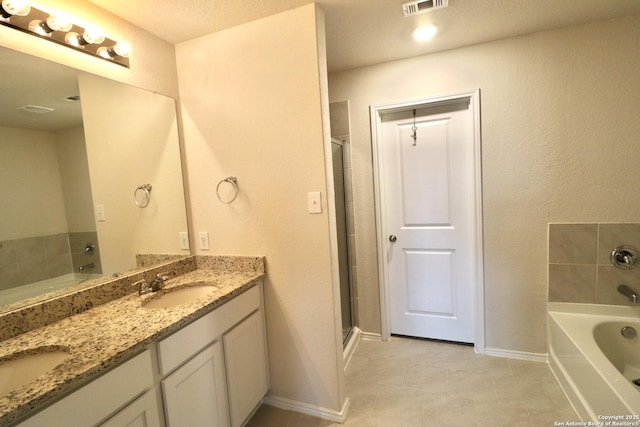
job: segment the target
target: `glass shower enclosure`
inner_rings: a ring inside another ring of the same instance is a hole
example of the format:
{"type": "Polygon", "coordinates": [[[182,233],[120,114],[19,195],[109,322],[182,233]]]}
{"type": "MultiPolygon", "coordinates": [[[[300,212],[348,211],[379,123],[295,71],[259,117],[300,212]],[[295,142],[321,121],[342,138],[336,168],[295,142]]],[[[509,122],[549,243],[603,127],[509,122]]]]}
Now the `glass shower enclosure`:
{"type": "Polygon", "coordinates": [[[334,189],[336,213],[336,220],[339,266],[342,325],[342,332],[343,344],[346,344],[353,329],[354,324],[349,272],[350,266],[348,248],[348,236],[345,183],[344,172],[344,150],[342,141],[336,139],[332,139],[332,149],[333,169],[334,189]]]}

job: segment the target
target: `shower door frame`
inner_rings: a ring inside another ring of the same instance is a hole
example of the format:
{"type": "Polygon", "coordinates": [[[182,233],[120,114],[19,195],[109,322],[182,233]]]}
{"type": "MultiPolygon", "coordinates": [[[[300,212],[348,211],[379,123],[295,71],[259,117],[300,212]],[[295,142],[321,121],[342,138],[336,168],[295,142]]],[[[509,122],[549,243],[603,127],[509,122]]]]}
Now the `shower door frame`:
{"type": "Polygon", "coordinates": [[[476,353],[486,353],[485,340],[484,293],[482,215],[482,199],[480,103],[480,89],[475,90],[463,91],[386,104],[372,105],[370,111],[373,163],[376,221],[381,319],[381,338],[386,341],[390,339],[391,335],[390,287],[388,281],[387,250],[385,246],[387,240],[386,225],[386,218],[381,181],[382,177],[381,169],[382,155],[381,137],[382,127],[382,116],[389,113],[427,107],[431,104],[447,101],[468,99],[471,112],[473,116],[474,172],[474,181],[475,197],[474,201],[475,231],[475,312],[474,345],[476,353]]]}
{"type": "MultiPolygon", "coordinates": [[[[350,323],[349,332],[344,336],[343,334],[343,348],[346,347],[356,327],[355,317],[355,309],[353,301],[353,291],[351,279],[351,262],[353,255],[348,241],[350,232],[349,226],[349,222],[347,218],[348,214],[346,209],[347,203],[346,197],[347,191],[347,181],[345,173],[344,161],[345,141],[331,136],[331,145],[335,144],[340,146],[342,159],[341,160],[341,172],[343,181],[343,185],[345,212],[344,223],[345,221],[346,240],[347,276],[347,281],[349,296],[349,309],[350,323]]],[[[340,279],[340,290],[342,293],[342,276],[340,279]]],[[[334,181],[334,199],[336,194],[335,185],[335,178],[334,181]]],[[[337,227],[338,218],[336,209],[336,229],[337,227]]],[[[342,314],[342,303],[341,306],[341,316],[342,314]]],[[[338,249],[338,256],[340,251],[338,249]]]]}

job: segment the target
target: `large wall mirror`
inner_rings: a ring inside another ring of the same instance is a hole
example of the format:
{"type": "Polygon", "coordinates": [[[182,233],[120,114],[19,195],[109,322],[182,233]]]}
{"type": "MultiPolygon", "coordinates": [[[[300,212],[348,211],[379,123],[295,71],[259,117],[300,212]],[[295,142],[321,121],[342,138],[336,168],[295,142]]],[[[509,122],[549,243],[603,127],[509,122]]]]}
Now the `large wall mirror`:
{"type": "Polygon", "coordinates": [[[187,256],[190,251],[181,247],[181,236],[188,232],[183,187],[175,101],[171,98],[100,77],[5,48],[0,48],[0,241],[0,312],[62,292],[69,286],[77,288],[79,283],[94,284],[98,280],[135,269],[142,259],[147,266],[154,258],[143,255],[187,256]]]}

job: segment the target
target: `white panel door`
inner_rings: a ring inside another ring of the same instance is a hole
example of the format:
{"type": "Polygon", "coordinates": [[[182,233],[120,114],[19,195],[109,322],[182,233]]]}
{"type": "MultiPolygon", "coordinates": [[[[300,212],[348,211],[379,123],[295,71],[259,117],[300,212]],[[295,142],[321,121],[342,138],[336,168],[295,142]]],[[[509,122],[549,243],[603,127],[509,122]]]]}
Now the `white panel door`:
{"type": "Polygon", "coordinates": [[[390,325],[391,334],[396,334],[463,342],[474,342],[474,248],[475,188],[473,115],[467,99],[446,105],[424,106],[416,110],[415,122],[412,110],[382,115],[381,150],[381,189],[383,193],[387,238],[387,249],[390,325]]]}

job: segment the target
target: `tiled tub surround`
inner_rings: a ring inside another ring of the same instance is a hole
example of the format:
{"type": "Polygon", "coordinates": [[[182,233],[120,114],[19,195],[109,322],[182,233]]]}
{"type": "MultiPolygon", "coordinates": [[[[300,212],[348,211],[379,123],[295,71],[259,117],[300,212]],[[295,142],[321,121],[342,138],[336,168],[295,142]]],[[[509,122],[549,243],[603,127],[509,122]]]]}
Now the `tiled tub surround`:
{"type": "Polygon", "coordinates": [[[549,224],[549,301],[616,305],[632,305],[629,299],[617,292],[617,286],[624,284],[640,292],[640,263],[629,271],[614,267],[610,261],[610,252],[618,246],[629,245],[640,249],[640,223],[573,223],[569,224],[549,224]]]}
{"type": "Polygon", "coordinates": [[[78,270],[79,266],[91,263],[95,263],[95,268],[90,271],[94,273],[100,273],[101,269],[96,232],[72,232],[10,240],[0,242],[0,290],[11,288],[68,274],[78,270]],[[95,254],[84,254],[84,248],[89,241],[96,246],[95,254]]]}
{"type": "Polygon", "coordinates": [[[70,349],[71,356],[55,369],[9,394],[0,397],[0,425],[9,424],[27,416],[61,396],[96,378],[103,373],[140,352],[149,344],[165,337],[259,283],[264,275],[264,259],[259,257],[206,257],[198,256],[162,265],[110,281],[68,297],[21,310],[22,315],[14,316],[10,313],[0,317],[0,330],[10,329],[14,336],[0,342],[0,359],[15,352],[42,346],[58,346],[70,349]],[[166,283],[167,288],[195,281],[209,282],[219,288],[207,296],[170,309],[146,309],[141,306],[141,302],[155,295],[151,294],[139,296],[131,284],[143,278],[151,281],[156,273],[168,271],[177,276],[166,283]],[[55,318],[56,308],[70,313],[69,317],[54,320],[45,326],[33,328],[34,322],[39,324],[41,317],[55,318]],[[23,327],[32,330],[19,335],[15,334],[23,327]],[[84,306],[92,310],[80,310],[84,306]],[[74,309],[82,312],[74,315],[74,309]]]}

